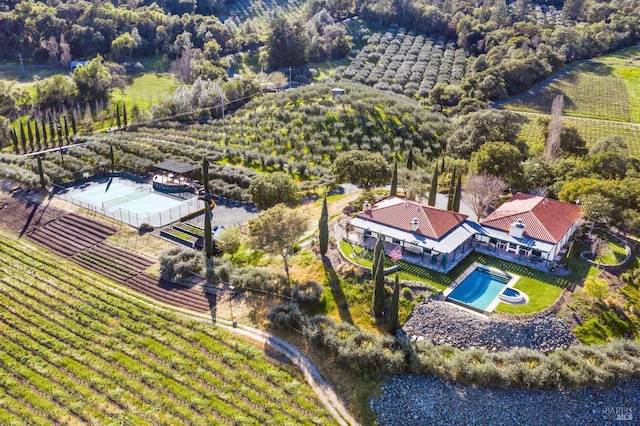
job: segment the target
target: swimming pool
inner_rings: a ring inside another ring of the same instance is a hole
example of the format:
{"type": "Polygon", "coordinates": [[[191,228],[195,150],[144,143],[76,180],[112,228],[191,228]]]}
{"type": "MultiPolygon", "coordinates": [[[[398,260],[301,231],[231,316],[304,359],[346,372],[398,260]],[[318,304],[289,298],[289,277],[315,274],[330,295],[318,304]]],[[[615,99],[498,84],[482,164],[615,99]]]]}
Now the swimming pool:
{"type": "Polygon", "coordinates": [[[483,267],[476,267],[460,282],[452,292],[448,294],[447,300],[465,305],[477,311],[486,312],[511,278],[512,277],[495,273],[483,267]]]}

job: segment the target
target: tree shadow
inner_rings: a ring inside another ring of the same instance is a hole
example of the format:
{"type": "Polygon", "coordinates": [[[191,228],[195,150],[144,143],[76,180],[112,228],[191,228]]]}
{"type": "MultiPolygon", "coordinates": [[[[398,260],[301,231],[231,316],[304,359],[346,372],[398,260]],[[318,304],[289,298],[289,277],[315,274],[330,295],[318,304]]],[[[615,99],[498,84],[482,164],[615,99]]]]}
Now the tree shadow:
{"type": "MultiPolygon", "coordinates": [[[[20,238],[26,233],[30,226],[32,221],[35,216],[38,209],[40,205],[39,203],[33,203],[33,206],[31,211],[26,222],[23,227],[19,235],[19,239],[20,238]]],[[[30,203],[26,205],[28,209],[29,205],[33,202],[28,202],[30,203]]]]}
{"type": "Polygon", "coordinates": [[[334,299],[336,303],[341,320],[348,323],[353,324],[353,320],[349,308],[348,302],[341,286],[339,278],[334,268],[330,259],[326,257],[323,257],[323,267],[334,299]]]}
{"type": "Polygon", "coordinates": [[[217,311],[217,294],[215,290],[216,289],[210,289],[206,287],[205,288],[205,296],[209,306],[209,311],[211,315],[212,322],[216,323],[217,311]]]}

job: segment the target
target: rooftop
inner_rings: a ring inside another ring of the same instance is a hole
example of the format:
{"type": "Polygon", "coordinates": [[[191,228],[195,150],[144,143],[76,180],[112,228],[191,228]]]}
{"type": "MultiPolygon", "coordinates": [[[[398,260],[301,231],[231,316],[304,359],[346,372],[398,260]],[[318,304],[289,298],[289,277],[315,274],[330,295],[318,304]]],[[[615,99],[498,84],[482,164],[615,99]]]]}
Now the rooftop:
{"type": "Polygon", "coordinates": [[[464,223],[468,216],[458,213],[444,210],[396,197],[386,197],[375,204],[367,211],[363,211],[356,217],[407,232],[411,232],[411,222],[416,218],[418,222],[418,228],[412,233],[434,240],[439,240],[455,228],[464,223]]]}
{"type": "Polygon", "coordinates": [[[155,168],[179,174],[184,174],[196,170],[200,168],[199,166],[195,166],[188,163],[181,162],[173,160],[168,160],[163,162],[162,162],[155,165],[155,168]]]}
{"type": "Polygon", "coordinates": [[[525,226],[524,236],[547,242],[558,243],[580,216],[580,206],[555,200],[544,197],[518,193],[481,221],[483,226],[509,232],[511,224],[520,218],[525,226]]]}

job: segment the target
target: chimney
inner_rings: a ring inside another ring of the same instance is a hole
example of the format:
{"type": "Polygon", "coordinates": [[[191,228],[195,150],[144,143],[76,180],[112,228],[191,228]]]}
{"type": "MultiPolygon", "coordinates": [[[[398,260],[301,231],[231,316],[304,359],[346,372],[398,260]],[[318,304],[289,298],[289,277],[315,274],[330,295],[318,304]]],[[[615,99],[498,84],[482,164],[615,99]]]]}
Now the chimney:
{"type": "Polygon", "coordinates": [[[410,223],[410,230],[414,232],[417,231],[419,224],[418,218],[413,218],[410,223]]]}
{"type": "Polygon", "coordinates": [[[363,204],[363,212],[365,212],[370,211],[371,207],[371,204],[367,201],[366,200],[363,204]]]}
{"type": "Polygon", "coordinates": [[[518,239],[523,238],[524,231],[525,229],[525,225],[522,221],[522,219],[517,219],[515,222],[510,225],[509,235],[514,238],[518,239]]]}

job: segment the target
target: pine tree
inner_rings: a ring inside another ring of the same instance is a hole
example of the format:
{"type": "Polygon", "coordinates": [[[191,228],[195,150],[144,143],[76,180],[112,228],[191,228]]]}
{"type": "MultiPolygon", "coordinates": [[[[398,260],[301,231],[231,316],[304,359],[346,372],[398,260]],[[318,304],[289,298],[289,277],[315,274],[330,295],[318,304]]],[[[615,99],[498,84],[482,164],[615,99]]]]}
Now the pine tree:
{"type": "Polygon", "coordinates": [[[390,333],[395,335],[397,330],[400,326],[399,317],[399,300],[400,290],[399,277],[396,272],[395,279],[394,288],[389,311],[388,322],[388,330],[390,333]]]}
{"type": "Polygon", "coordinates": [[[39,170],[40,183],[43,189],[45,189],[46,185],[44,177],[43,167],[40,154],[37,157],[38,170],[39,170]]]}
{"type": "Polygon", "coordinates": [[[397,165],[397,159],[394,163],[394,167],[393,171],[391,184],[390,193],[391,196],[396,196],[397,192],[397,182],[398,178],[397,165]]]}
{"type": "Polygon", "coordinates": [[[120,129],[121,125],[120,111],[119,104],[116,104],[116,120],[117,128],[120,129]]]}
{"type": "Polygon", "coordinates": [[[407,161],[407,169],[412,170],[413,168],[413,147],[409,149],[407,161]]]}
{"type": "Polygon", "coordinates": [[[385,255],[384,251],[381,251],[377,261],[376,273],[374,277],[374,294],[373,309],[375,317],[381,317],[383,313],[384,309],[385,285],[385,275],[384,271],[385,255]]]}
{"type": "Polygon", "coordinates": [[[428,203],[429,206],[435,206],[437,194],[438,184],[438,176],[439,176],[437,163],[436,163],[433,176],[431,181],[431,185],[429,194],[428,203]]]}
{"type": "Polygon", "coordinates": [[[127,118],[127,114],[126,105],[123,101],[123,121],[124,127],[126,130],[128,123],[127,118]]]}
{"type": "Polygon", "coordinates": [[[326,255],[328,248],[329,236],[328,219],[328,215],[327,200],[325,195],[323,202],[321,216],[319,222],[319,245],[320,253],[323,257],[326,255]]]}
{"type": "Polygon", "coordinates": [[[462,187],[462,178],[461,174],[458,178],[454,194],[452,208],[453,206],[453,211],[458,212],[459,212],[460,208],[461,197],[462,187]]]}

